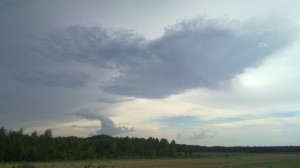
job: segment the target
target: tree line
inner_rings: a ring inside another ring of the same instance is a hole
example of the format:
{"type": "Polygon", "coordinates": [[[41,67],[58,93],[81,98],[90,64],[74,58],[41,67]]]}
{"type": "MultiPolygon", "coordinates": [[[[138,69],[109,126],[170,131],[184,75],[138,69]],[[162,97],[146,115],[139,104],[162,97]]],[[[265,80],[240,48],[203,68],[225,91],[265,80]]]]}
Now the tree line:
{"type": "Polygon", "coordinates": [[[208,146],[191,145],[181,144],[176,144],[176,151],[178,152],[185,153],[183,154],[187,157],[192,156],[193,153],[206,152],[223,152],[227,153],[231,152],[246,153],[299,153],[300,151],[300,146],[236,146],[232,147],[218,146],[206,147],[208,146]]]}
{"type": "Polygon", "coordinates": [[[256,146],[252,147],[248,146],[237,146],[233,147],[215,146],[211,147],[195,145],[176,144],[174,140],[170,142],[164,138],[160,139],[150,137],[146,139],[145,138],[127,137],[113,137],[106,135],[98,135],[85,138],[76,137],[72,136],[68,137],[53,137],[51,129],[47,129],[43,133],[39,134],[36,130],[30,134],[25,134],[23,129],[15,130],[8,130],[1,126],[0,131],[0,162],[21,161],[52,161],[75,160],[104,159],[105,158],[149,157],[173,157],[182,154],[187,157],[191,157],[193,153],[206,152],[223,152],[228,153],[228,152],[251,153],[287,153],[300,152],[300,146],[256,146]]]}
{"type": "Polygon", "coordinates": [[[125,137],[113,137],[106,135],[99,135],[83,138],[71,136],[72,137],[53,137],[51,129],[47,129],[40,135],[36,130],[30,134],[25,134],[23,129],[15,130],[8,130],[1,126],[0,131],[0,161],[4,162],[15,161],[30,161],[77,160],[97,159],[104,158],[113,158],[136,157],[169,157],[175,155],[176,145],[174,140],[169,143],[167,139],[159,139],[150,137],[146,139],[145,138],[125,137]]]}

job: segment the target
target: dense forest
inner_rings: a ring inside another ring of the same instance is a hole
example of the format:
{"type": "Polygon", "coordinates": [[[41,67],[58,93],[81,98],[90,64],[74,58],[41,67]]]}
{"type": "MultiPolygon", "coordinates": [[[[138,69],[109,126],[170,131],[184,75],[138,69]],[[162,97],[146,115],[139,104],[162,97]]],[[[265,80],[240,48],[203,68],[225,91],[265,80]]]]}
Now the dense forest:
{"type": "Polygon", "coordinates": [[[176,151],[184,154],[184,156],[189,157],[193,155],[193,153],[206,152],[219,152],[230,153],[234,152],[243,153],[297,153],[295,152],[299,153],[300,151],[300,146],[236,146],[232,147],[216,146],[209,147],[205,146],[193,145],[180,144],[176,144],[176,151]]]}
{"type": "Polygon", "coordinates": [[[218,146],[210,147],[195,145],[176,144],[174,140],[170,142],[166,139],[159,139],[150,137],[146,139],[145,138],[125,137],[113,137],[106,135],[98,135],[85,138],[73,137],[53,137],[52,132],[49,128],[41,134],[35,131],[29,135],[24,133],[23,129],[15,130],[8,130],[1,126],[0,131],[0,162],[21,161],[45,161],[78,160],[97,159],[110,158],[145,157],[149,158],[154,157],[170,157],[179,156],[192,157],[193,153],[204,152],[222,152],[229,153],[227,152],[256,153],[276,153],[283,152],[287,153],[296,152],[300,152],[300,146],[278,146],[246,147],[242,146],[230,147],[226,147],[218,146]]]}
{"type": "Polygon", "coordinates": [[[107,158],[142,157],[167,157],[174,156],[176,147],[175,140],[169,143],[167,139],[159,139],[151,137],[147,139],[143,138],[115,137],[104,135],[99,135],[85,138],[73,137],[53,137],[50,129],[45,130],[42,134],[38,135],[36,131],[31,133],[30,135],[24,134],[23,129],[15,130],[6,130],[3,126],[0,129],[0,161],[8,162],[9,161],[38,161],[61,160],[77,160],[96,159],[107,158]]]}

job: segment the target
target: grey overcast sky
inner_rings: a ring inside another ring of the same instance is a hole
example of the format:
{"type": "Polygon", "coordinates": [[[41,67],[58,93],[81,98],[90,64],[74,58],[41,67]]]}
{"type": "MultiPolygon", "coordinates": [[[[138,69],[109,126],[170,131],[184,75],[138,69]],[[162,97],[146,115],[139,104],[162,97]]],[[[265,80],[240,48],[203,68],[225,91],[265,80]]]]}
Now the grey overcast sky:
{"type": "Polygon", "coordinates": [[[51,128],[56,136],[76,136],[83,137],[99,134],[107,134],[112,136],[165,137],[178,143],[206,145],[300,145],[300,86],[300,42],[299,38],[300,14],[300,2],[296,0],[242,0],[181,0],[150,1],[142,0],[91,0],[87,1],[73,0],[0,0],[0,125],[10,129],[25,128],[26,132],[51,128]]]}

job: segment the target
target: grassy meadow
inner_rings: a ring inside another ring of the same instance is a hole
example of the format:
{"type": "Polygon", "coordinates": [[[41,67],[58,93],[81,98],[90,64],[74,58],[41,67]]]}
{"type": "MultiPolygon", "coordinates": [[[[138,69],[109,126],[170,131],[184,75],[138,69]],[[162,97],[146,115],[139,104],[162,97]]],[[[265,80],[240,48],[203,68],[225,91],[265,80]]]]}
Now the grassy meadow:
{"type": "Polygon", "coordinates": [[[0,166],[2,168],[148,168],[152,167],[169,168],[179,167],[198,168],[264,168],[296,168],[300,167],[300,154],[242,154],[231,153],[227,154],[221,153],[199,153],[193,158],[185,158],[151,159],[131,159],[109,160],[90,161],[80,162],[57,162],[29,163],[25,164],[21,163],[5,163],[0,166]]]}

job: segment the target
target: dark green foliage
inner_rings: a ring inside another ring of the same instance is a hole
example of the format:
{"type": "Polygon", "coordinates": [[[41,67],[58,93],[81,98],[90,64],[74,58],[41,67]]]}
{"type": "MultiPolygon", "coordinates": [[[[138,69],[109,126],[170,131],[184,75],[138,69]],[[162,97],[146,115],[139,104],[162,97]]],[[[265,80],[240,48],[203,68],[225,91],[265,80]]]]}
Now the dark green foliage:
{"type": "Polygon", "coordinates": [[[51,129],[45,130],[40,136],[36,131],[31,133],[30,135],[24,134],[23,129],[7,131],[3,126],[0,129],[0,162],[25,161],[51,161],[55,160],[59,161],[66,160],[83,160],[107,158],[121,158],[144,157],[174,157],[176,152],[181,153],[186,157],[192,157],[193,153],[202,152],[233,152],[246,153],[244,152],[253,153],[275,153],[282,152],[287,153],[296,152],[300,152],[300,147],[297,146],[248,147],[224,147],[220,146],[210,147],[194,145],[184,145],[176,144],[174,140],[169,143],[167,139],[147,138],[113,137],[106,135],[99,135],[86,138],[72,137],[53,137],[51,129]]]}
{"type": "Polygon", "coordinates": [[[0,162],[19,161],[40,161],[63,160],[83,160],[103,158],[116,158],[139,157],[154,157],[175,156],[175,141],[171,141],[170,145],[167,139],[158,140],[151,137],[147,139],[143,138],[113,137],[106,135],[99,135],[86,138],[70,137],[53,137],[50,129],[45,130],[40,136],[35,130],[30,135],[24,134],[23,129],[7,131],[4,127],[0,127],[0,162]]]}
{"type": "Polygon", "coordinates": [[[192,157],[193,152],[194,153],[203,152],[219,152],[226,153],[230,152],[245,153],[295,153],[293,152],[298,153],[300,152],[300,146],[252,146],[236,146],[232,147],[216,146],[211,147],[195,145],[177,144],[176,145],[176,152],[184,153],[184,156],[187,157],[192,157]]]}
{"type": "Polygon", "coordinates": [[[25,163],[23,163],[19,165],[15,168],[35,168],[35,166],[31,164],[25,163]]]}

